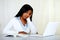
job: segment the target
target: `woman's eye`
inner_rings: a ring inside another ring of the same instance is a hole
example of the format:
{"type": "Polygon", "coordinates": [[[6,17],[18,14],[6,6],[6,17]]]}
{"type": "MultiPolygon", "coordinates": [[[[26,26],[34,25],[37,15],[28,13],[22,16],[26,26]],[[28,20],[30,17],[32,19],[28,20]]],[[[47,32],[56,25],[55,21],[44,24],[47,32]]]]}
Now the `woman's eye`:
{"type": "Polygon", "coordinates": [[[31,14],[32,13],[28,14],[31,15],[31,14]]]}

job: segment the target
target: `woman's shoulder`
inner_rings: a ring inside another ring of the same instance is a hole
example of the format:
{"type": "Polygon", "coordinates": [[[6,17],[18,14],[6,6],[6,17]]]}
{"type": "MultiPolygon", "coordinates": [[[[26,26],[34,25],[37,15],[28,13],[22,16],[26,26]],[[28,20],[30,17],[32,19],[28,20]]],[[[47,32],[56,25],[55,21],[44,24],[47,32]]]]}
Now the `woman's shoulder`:
{"type": "Polygon", "coordinates": [[[14,17],[10,20],[16,20],[18,18],[14,17]]]}
{"type": "Polygon", "coordinates": [[[18,20],[17,17],[13,17],[10,21],[11,22],[17,21],[18,20]]]}

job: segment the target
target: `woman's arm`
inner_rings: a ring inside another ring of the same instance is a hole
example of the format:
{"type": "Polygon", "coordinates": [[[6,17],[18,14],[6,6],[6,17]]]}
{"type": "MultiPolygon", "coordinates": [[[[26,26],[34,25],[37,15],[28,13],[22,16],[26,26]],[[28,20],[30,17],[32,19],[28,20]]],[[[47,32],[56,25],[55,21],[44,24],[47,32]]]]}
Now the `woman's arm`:
{"type": "Polygon", "coordinates": [[[31,22],[29,17],[27,20],[30,27],[31,33],[34,34],[38,34],[37,29],[33,23],[32,20],[31,22]]]}
{"type": "Polygon", "coordinates": [[[11,20],[6,26],[3,30],[3,34],[13,34],[11,33],[15,32],[10,30],[12,27],[14,20],[11,20]]]}
{"type": "Polygon", "coordinates": [[[17,34],[29,34],[23,31],[22,31],[17,34]]]}

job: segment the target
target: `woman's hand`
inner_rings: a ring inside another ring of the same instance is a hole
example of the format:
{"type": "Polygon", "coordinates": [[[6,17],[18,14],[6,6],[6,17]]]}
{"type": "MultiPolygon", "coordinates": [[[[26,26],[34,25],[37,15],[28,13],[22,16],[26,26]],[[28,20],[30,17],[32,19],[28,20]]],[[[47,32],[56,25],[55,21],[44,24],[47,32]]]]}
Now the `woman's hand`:
{"type": "Polygon", "coordinates": [[[35,33],[38,34],[38,32],[35,33]]]}
{"type": "Polygon", "coordinates": [[[22,31],[17,34],[29,34],[23,31],[22,31]]]}

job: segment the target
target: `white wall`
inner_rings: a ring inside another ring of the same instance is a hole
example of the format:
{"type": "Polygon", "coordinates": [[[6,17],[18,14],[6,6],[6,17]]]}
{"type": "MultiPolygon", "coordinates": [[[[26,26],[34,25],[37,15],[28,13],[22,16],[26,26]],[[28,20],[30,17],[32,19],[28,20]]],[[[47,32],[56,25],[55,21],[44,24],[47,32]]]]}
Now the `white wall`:
{"type": "MultiPolygon", "coordinates": [[[[55,17],[56,19],[54,20],[60,22],[60,0],[55,0],[55,17]]],[[[60,24],[56,32],[56,34],[60,34],[60,24]]]]}
{"type": "Polygon", "coordinates": [[[0,32],[1,32],[3,24],[4,24],[4,20],[3,22],[4,18],[4,13],[3,15],[4,11],[4,0],[0,0],[0,32]]]}
{"type": "Polygon", "coordinates": [[[18,11],[17,2],[16,0],[0,0],[0,9],[1,7],[0,12],[0,31],[2,32],[3,29],[10,20],[15,16],[18,11]]]}

